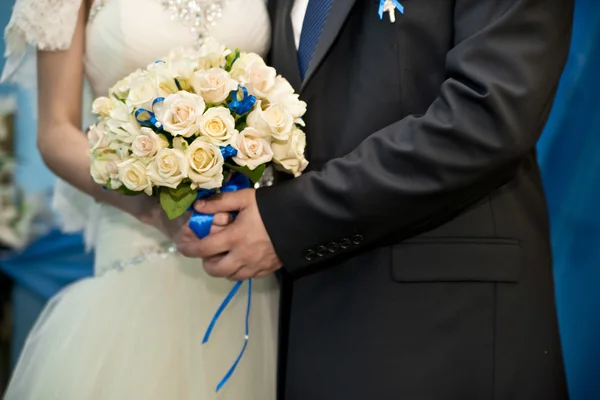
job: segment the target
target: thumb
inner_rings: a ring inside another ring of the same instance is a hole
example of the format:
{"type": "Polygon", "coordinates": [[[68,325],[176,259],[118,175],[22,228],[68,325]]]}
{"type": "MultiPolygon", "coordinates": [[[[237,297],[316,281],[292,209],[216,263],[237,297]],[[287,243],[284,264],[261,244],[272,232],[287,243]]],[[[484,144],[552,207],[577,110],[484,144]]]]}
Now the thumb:
{"type": "Polygon", "coordinates": [[[241,191],[222,193],[205,200],[199,200],[194,204],[194,208],[197,212],[205,214],[211,214],[226,213],[241,210],[247,206],[248,202],[248,193],[251,189],[239,190],[241,191]]]}

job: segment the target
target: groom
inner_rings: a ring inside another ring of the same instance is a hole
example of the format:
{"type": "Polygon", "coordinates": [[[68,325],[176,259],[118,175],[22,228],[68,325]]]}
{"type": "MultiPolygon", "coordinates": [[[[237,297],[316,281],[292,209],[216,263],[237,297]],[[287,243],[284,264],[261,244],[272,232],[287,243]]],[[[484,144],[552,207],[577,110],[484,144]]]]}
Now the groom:
{"type": "Polygon", "coordinates": [[[306,115],[309,169],[303,176],[270,187],[227,194],[195,205],[202,213],[240,212],[233,224],[201,241],[186,231],[180,236],[179,247],[185,255],[205,258],[205,267],[211,275],[239,279],[266,275],[279,270],[282,277],[280,400],[404,400],[568,399],[555,308],[546,207],[534,150],[550,110],[569,47],[573,0],[403,0],[391,2],[395,23],[388,12],[379,17],[379,0],[272,0],[273,38],[271,64],[292,83],[309,106],[306,115]]]}

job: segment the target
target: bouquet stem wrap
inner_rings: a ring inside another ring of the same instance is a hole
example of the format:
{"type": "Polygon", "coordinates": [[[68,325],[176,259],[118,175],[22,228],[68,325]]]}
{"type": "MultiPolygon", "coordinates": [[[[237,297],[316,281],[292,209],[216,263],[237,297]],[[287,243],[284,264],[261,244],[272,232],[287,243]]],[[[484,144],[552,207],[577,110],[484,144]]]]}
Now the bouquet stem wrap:
{"type": "MultiPolygon", "coordinates": [[[[244,354],[248,344],[249,336],[249,319],[251,307],[252,289],[252,280],[249,278],[248,283],[247,308],[246,306],[244,344],[238,356],[230,368],[218,384],[216,388],[217,392],[226,384],[233,374],[244,354]]],[[[190,229],[201,239],[208,236],[213,222],[214,214],[204,214],[193,211],[189,224],[190,229]]],[[[244,283],[244,281],[238,281],[231,290],[219,307],[212,319],[203,338],[203,344],[207,343],[218,320],[244,283]]],[[[231,177],[220,189],[221,192],[231,192],[239,190],[251,188],[252,184],[251,180],[242,174],[236,172],[231,177]]],[[[197,199],[202,199],[210,197],[216,193],[214,190],[209,190],[203,189],[198,192],[197,199]]]]}

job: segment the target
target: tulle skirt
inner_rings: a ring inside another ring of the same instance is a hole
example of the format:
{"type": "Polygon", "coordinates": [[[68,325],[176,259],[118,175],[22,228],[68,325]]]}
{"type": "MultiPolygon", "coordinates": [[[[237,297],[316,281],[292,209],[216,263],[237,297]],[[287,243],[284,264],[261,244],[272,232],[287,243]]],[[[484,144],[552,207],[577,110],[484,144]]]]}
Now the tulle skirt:
{"type": "Polygon", "coordinates": [[[216,387],[237,358],[244,342],[247,284],[243,286],[218,321],[208,343],[202,344],[204,334],[217,309],[234,284],[226,280],[212,278],[206,275],[199,260],[186,259],[178,255],[172,255],[167,259],[135,265],[122,271],[112,270],[102,276],[83,280],[66,288],[50,301],[30,335],[5,395],[6,400],[190,400],[228,399],[243,400],[275,400],[278,289],[275,278],[254,280],[248,348],[232,377],[217,394],[216,387]]]}

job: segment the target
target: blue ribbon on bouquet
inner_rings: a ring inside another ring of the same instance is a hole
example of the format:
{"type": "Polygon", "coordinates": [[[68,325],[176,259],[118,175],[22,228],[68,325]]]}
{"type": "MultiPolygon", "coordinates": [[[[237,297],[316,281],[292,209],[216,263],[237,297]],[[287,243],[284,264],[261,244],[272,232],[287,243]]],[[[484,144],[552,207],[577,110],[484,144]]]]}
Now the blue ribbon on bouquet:
{"type": "Polygon", "coordinates": [[[155,108],[157,104],[164,102],[165,98],[163,97],[158,97],[153,101],[152,106],[152,111],[141,108],[135,111],[134,115],[137,121],[143,126],[150,127],[154,127],[159,130],[162,129],[162,125],[156,117],[155,112],[156,112],[155,108]]]}
{"type": "Polygon", "coordinates": [[[239,115],[243,115],[250,111],[254,106],[257,100],[255,96],[250,95],[246,87],[239,85],[237,90],[231,91],[232,99],[233,99],[228,105],[230,111],[234,112],[239,115]]]}
{"type": "Polygon", "coordinates": [[[385,10],[385,5],[387,1],[390,1],[401,14],[404,14],[404,8],[401,3],[397,0],[380,0],[380,2],[379,11],[378,11],[380,19],[383,19],[383,15],[385,10]]]}
{"type": "MultiPolygon", "coordinates": [[[[246,308],[244,344],[238,356],[228,371],[218,384],[216,388],[217,393],[224,386],[234,373],[247,348],[249,337],[249,319],[251,307],[252,289],[252,279],[248,279],[248,285],[247,306],[246,308]]],[[[209,234],[213,221],[214,215],[210,214],[204,214],[193,211],[189,224],[190,229],[200,238],[205,238],[209,234]]],[[[221,304],[210,322],[202,342],[203,344],[207,343],[218,320],[222,314],[238,292],[244,282],[239,280],[234,286],[221,304]]],[[[220,192],[231,192],[252,187],[252,181],[241,173],[236,172],[231,177],[221,188],[220,192]]],[[[217,191],[202,189],[197,193],[197,199],[203,199],[214,195],[217,191]]],[[[237,152],[234,148],[228,146],[220,149],[225,158],[235,156],[237,152]]]]}

